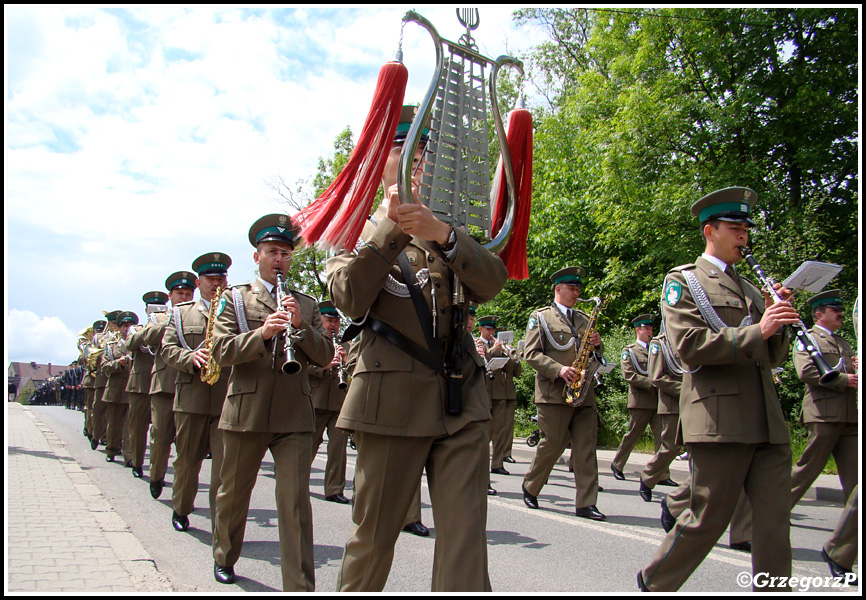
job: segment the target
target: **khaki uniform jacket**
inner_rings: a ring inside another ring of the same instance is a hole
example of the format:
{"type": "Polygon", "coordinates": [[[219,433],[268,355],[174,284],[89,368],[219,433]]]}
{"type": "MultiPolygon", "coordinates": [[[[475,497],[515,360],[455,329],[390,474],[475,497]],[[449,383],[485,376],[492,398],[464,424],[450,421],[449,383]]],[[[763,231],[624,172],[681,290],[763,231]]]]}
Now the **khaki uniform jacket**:
{"type": "Polygon", "coordinates": [[[131,393],[150,394],[152,373],[155,357],[153,350],[142,343],[143,333],[146,325],[137,329],[136,333],[132,334],[127,341],[127,348],[133,353],[133,360],[129,377],[125,391],[131,393]]]}
{"type": "Polygon", "coordinates": [[[161,355],[161,346],[166,327],[171,318],[171,313],[155,313],[155,322],[149,322],[141,333],[141,344],[150,346],[155,354],[150,390],[150,394],[160,393],[174,395],[177,372],[174,368],[167,365],[161,355]]]}
{"type": "Polygon", "coordinates": [[[789,433],[772,378],[771,369],[785,362],[789,348],[787,337],[781,329],[767,341],[762,338],[759,322],[765,310],[764,297],[757,287],[741,276],[742,287],[712,263],[699,257],[696,263],[675,268],[667,276],[662,306],[668,335],[671,345],[689,371],[701,367],[697,372],[684,374],[680,405],[680,429],[676,443],[712,442],[789,444],[789,433]],[[685,269],[691,271],[701,284],[710,303],[726,326],[717,333],[712,330],[702,316],[682,273],[685,269]],[[753,325],[740,326],[745,316],[751,316],[753,325]]]}
{"type": "MultiPolygon", "coordinates": [[[[660,334],[652,339],[649,345],[649,360],[648,364],[649,376],[652,383],[658,390],[659,398],[657,414],[679,414],[679,401],[682,385],[682,375],[678,375],[669,369],[665,359],[661,344],[666,343],[666,334],[660,334]]],[[[678,360],[675,352],[673,357],[678,360]]]]}
{"type": "Polygon", "coordinates": [[[840,367],[841,375],[827,386],[819,384],[819,373],[808,353],[795,345],[794,363],[798,376],[806,385],[800,417],[801,423],[821,422],[826,423],[838,422],[845,423],[858,423],[857,398],[857,389],[847,387],[849,373],[853,373],[852,349],[847,340],[835,334],[831,336],[825,329],[815,327],[808,332],[817,344],[830,367],[834,369],[842,358],[845,366],[840,367]]]}
{"type": "Polygon", "coordinates": [[[324,335],[317,303],[314,298],[298,292],[292,292],[301,308],[303,324],[293,336],[293,350],[295,358],[301,365],[301,369],[296,375],[286,375],[279,370],[286,360],[283,333],[265,342],[261,330],[267,316],[277,310],[277,302],[258,280],[252,283],[235,286],[240,289],[249,331],[242,333],[239,326],[231,288],[224,292],[217,310],[212,353],[219,365],[224,368],[233,367],[218,428],[233,431],[279,433],[312,432],[316,428],[308,378],[308,362],[326,366],[335,354],[331,340],[324,335]],[[272,351],[276,342],[277,347],[276,370],[273,366],[272,351]]]}
{"type": "Polygon", "coordinates": [[[95,387],[95,381],[96,377],[95,373],[86,367],[85,366],[81,384],[83,388],[91,388],[91,389],[95,387]]]}
{"type": "MultiPolygon", "coordinates": [[[[560,351],[551,345],[539,323],[540,318],[544,319],[554,340],[561,346],[573,337],[567,321],[553,304],[533,312],[528,322],[524,350],[524,360],[536,371],[534,403],[539,404],[562,404],[570,407],[563,396],[565,381],[559,377],[559,372],[563,366],[571,367],[576,359],[577,351],[589,322],[589,317],[581,311],[574,309],[574,328],[579,338],[564,351],[560,351]]],[[[596,407],[593,377],[584,384],[589,386],[582,407],[596,407]]],[[[594,350],[601,355],[604,348],[603,344],[594,350]]]]}
{"type": "Polygon", "coordinates": [[[104,402],[115,403],[128,404],[128,398],[125,393],[125,390],[131,370],[131,364],[123,366],[120,361],[123,356],[129,357],[130,353],[125,344],[114,342],[108,344],[104,353],[100,369],[108,378],[105,392],[102,399],[104,402]]]}
{"type": "MultiPolygon", "coordinates": [[[[429,269],[430,278],[420,291],[432,311],[431,290],[435,291],[438,315],[435,338],[443,344],[452,327],[451,271],[459,277],[466,293],[466,301],[487,302],[497,295],[507,281],[507,271],[501,259],[483,248],[469,236],[457,231],[456,255],[450,260],[438,249],[406,234],[380,209],[376,215],[378,226],[368,221],[362,235],[363,241],[356,253],[345,252],[327,261],[327,276],[330,295],[335,305],[350,318],[360,320],[369,315],[383,322],[424,348],[427,344],[412,298],[397,296],[385,289],[389,274],[398,282],[404,281],[396,259],[404,250],[414,271],[429,269]]],[[[468,332],[463,337],[462,386],[462,413],[451,416],[445,412],[446,382],[438,373],[368,328],[359,334],[357,364],[337,426],[341,428],[383,435],[418,437],[452,435],[471,422],[490,420],[490,415],[483,363],[468,332]]]]}
{"type": "MultiPolygon", "coordinates": [[[[326,368],[310,364],[309,371],[309,380],[314,409],[333,412],[339,412],[343,405],[347,391],[339,389],[339,367],[326,368]]],[[[348,354],[352,343],[340,344],[348,354]]],[[[345,365],[346,379],[349,379],[349,368],[345,365]]]]}
{"type": "Polygon", "coordinates": [[[622,354],[620,366],[623,378],[629,385],[627,409],[643,409],[656,410],[658,406],[658,391],[653,385],[648,370],[649,352],[640,343],[636,342],[625,347],[622,354]],[[632,355],[634,355],[640,370],[633,364],[632,355]]]}
{"type": "MultiPolygon", "coordinates": [[[[487,378],[489,392],[491,399],[498,399],[515,400],[517,397],[514,382],[514,378],[520,375],[522,371],[522,366],[519,360],[514,360],[509,357],[509,362],[500,369],[494,369],[492,372],[495,377],[491,380],[487,378]]],[[[491,347],[486,347],[485,352],[488,361],[494,358],[508,357],[509,355],[501,348],[494,351],[491,347]]]]}
{"type": "MultiPolygon", "coordinates": [[[[108,378],[108,374],[104,373],[102,369],[103,362],[105,361],[105,349],[100,353],[97,359],[94,374],[95,377],[94,388],[104,388],[107,386],[108,378]]],[[[100,344],[106,344],[105,339],[103,339],[109,335],[105,332],[101,334],[100,333],[98,339],[100,344]]],[[[97,397],[96,400],[101,400],[101,397],[97,397]]]]}
{"type": "Polygon", "coordinates": [[[202,300],[178,304],[183,336],[190,350],[185,349],[181,344],[177,329],[178,324],[173,317],[166,327],[160,354],[166,364],[177,370],[176,384],[173,410],[177,412],[220,416],[227,391],[231,370],[222,368],[219,379],[213,386],[201,380],[201,369],[195,366],[193,359],[195,350],[202,345],[206,337],[209,311],[202,300]]]}

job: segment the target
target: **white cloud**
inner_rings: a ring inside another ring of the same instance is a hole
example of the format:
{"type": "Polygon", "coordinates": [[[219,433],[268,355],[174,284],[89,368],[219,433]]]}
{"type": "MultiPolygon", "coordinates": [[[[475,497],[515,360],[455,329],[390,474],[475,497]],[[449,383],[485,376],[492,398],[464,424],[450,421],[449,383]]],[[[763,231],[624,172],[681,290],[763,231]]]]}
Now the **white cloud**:
{"type": "Polygon", "coordinates": [[[22,311],[13,309],[9,313],[6,323],[6,331],[9,360],[13,362],[28,362],[35,361],[42,364],[50,363],[58,365],[67,365],[78,357],[76,333],[68,329],[59,317],[40,317],[29,311],[22,311]]]}
{"type": "MultiPolygon", "coordinates": [[[[194,258],[207,251],[225,251],[234,258],[230,281],[241,283],[253,275],[247,229],[261,215],[286,209],[264,182],[279,174],[288,185],[314,176],[318,158],[331,156],[334,138],[349,124],[356,137],[364,122],[380,66],[393,58],[400,37],[402,10],[390,7],[278,10],[152,6],[115,9],[63,5],[47,7],[11,6],[5,8],[8,45],[6,192],[8,307],[35,315],[56,315],[74,331],[99,318],[100,310],[129,309],[142,314],[141,294],[161,288],[168,273],[189,268],[194,258]],[[63,299],[44,292],[47,280],[63,299]]],[[[405,25],[403,51],[409,75],[406,102],[420,102],[431,79],[435,54],[428,32],[412,23],[405,25]]],[[[481,9],[481,26],[474,34],[482,50],[495,57],[503,52],[512,9],[481,9]]],[[[418,7],[448,40],[463,34],[451,7],[418,7]]]]}

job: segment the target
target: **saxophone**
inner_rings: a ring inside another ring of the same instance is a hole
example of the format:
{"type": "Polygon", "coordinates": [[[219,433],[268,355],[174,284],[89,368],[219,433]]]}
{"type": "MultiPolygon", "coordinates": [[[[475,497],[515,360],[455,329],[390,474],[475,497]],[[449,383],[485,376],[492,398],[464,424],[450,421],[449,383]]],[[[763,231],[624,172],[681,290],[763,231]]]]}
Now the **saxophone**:
{"type": "Polygon", "coordinates": [[[567,403],[576,407],[581,404],[581,398],[589,380],[593,377],[594,373],[601,365],[600,361],[596,360],[590,365],[594,352],[590,339],[595,332],[598,317],[601,311],[611,299],[610,294],[602,301],[596,296],[585,301],[594,301],[596,305],[591,315],[575,359],[572,365],[578,372],[577,378],[572,384],[566,384],[562,394],[567,403]]]}
{"type": "Polygon", "coordinates": [[[201,381],[210,385],[214,385],[219,380],[221,372],[221,368],[216,362],[212,355],[213,333],[216,315],[216,307],[222,293],[222,288],[218,286],[210,303],[206,333],[206,337],[203,343],[203,348],[208,351],[208,359],[201,371],[201,381]]]}

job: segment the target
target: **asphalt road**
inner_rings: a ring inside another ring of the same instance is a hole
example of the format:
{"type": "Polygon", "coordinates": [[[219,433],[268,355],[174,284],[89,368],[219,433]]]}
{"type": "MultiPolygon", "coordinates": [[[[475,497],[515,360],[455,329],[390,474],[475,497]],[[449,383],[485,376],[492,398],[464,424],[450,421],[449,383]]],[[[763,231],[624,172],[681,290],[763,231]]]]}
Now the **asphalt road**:
{"type": "MultiPolygon", "coordinates": [[[[604,488],[597,505],[609,518],[600,523],[574,517],[574,483],[564,464],[557,465],[539,498],[541,510],[530,510],[522,503],[521,482],[535,451],[515,440],[515,464],[505,465],[512,475],[492,475],[492,484],[500,494],[489,498],[487,527],[490,577],[494,592],[588,593],[637,591],[636,572],[649,561],[665,535],[659,522],[661,494],[655,494],[653,503],[644,503],[637,494],[637,474],[648,455],[633,456],[626,469],[627,481],[616,481],[608,470],[613,451],[599,450],[600,483],[604,488]]],[[[82,433],[83,413],[58,407],[31,407],[41,420],[52,428],[153,558],[159,571],[166,575],[177,592],[264,592],[281,590],[277,520],[274,498],[273,464],[267,454],[254,490],[241,559],[235,566],[237,584],[228,587],[214,582],[207,491],[209,468],[202,468],[199,494],[188,532],[178,533],[171,526],[171,489],[167,487],[158,501],[150,498],[146,468],[144,480],[135,479],[120,463],[106,463],[103,448],[93,452],[82,433]]],[[[317,592],[334,592],[344,544],[352,531],[351,507],[324,502],[322,490],[325,459],[323,444],[313,464],[311,483],[317,592]]],[[[817,500],[812,494],[794,509],[792,516],[793,575],[803,577],[824,577],[830,574],[819,553],[842,509],[839,504],[817,500]]],[[[423,522],[432,530],[429,539],[401,533],[385,592],[429,592],[436,530],[425,482],[422,488],[423,522]]],[[[736,582],[738,574],[751,571],[749,555],[729,549],[727,532],[681,592],[748,592],[736,582]]],[[[680,482],[687,476],[686,462],[676,461],[671,476],[680,482]]],[[[350,448],[347,478],[351,482],[356,455],[350,448]]],[[[174,477],[170,462],[167,483],[174,477]]],[[[841,591],[823,588],[811,591],[841,591]]]]}

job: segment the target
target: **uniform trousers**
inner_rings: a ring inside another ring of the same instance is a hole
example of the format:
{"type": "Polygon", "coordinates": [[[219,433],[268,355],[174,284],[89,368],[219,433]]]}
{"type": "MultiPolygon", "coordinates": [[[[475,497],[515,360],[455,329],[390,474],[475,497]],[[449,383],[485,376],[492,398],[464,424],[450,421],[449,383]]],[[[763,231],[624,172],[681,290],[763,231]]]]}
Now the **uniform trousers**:
{"type": "Polygon", "coordinates": [[[106,455],[113,457],[123,452],[124,461],[131,460],[131,454],[129,450],[127,423],[128,404],[116,402],[107,403],[107,436],[108,442],[106,446],[106,455]]]}
{"type": "Polygon", "coordinates": [[[612,463],[619,471],[623,471],[630,455],[648,425],[650,426],[654,441],[654,448],[657,453],[661,443],[662,422],[655,409],[644,409],[628,408],[630,418],[628,431],[621,441],[612,463]]]}
{"type": "Polygon", "coordinates": [[[91,423],[93,428],[91,432],[94,437],[101,442],[105,442],[107,430],[107,403],[102,401],[106,387],[95,388],[93,405],[91,417],[91,423]]]}
{"type": "Polygon", "coordinates": [[[641,475],[641,479],[645,485],[652,489],[656,486],[658,482],[670,478],[670,472],[669,467],[678,455],[681,448],[676,445],[676,437],[679,419],[679,414],[661,414],[657,416],[661,424],[661,435],[655,438],[657,444],[661,442],[656,452],[646,465],[641,475]]]}
{"type": "Polygon", "coordinates": [[[503,467],[504,458],[510,455],[510,451],[509,442],[513,439],[514,423],[514,411],[516,400],[500,399],[492,399],[491,424],[492,454],[491,461],[491,470],[503,467]]]}
{"type": "Polygon", "coordinates": [[[224,457],[220,474],[220,485],[216,500],[216,508],[213,526],[213,553],[215,562],[222,567],[234,566],[240,557],[252,493],[264,455],[269,449],[274,461],[276,507],[278,518],[280,557],[283,591],[315,592],[315,576],[312,511],[309,492],[310,466],[310,453],[313,432],[283,433],[222,431],[224,457]]]}
{"type": "Polygon", "coordinates": [[[852,570],[858,553],[858,493],[859,485],[855,485],[849,496],[842,514],[830,538],[825,544],[823,549],[832,560],[848,570],[852,570]]]}
{"type": "Polygon", "coordinates": [[[357,431],[352,435],[358,448],[353,514],[356,527],[345,549],[337,587],[339,591],[381,591],[386,584],[393,559],[395,545],[420,483],[422,471],[426,470],[436,530],[432,582],[433,592],[491,592],[488,570],[486,526],[487,516],[487,485],[489,478],[489,423],[473,421],[452,435],[438,438],[389,436],[357,431]]]}
{"type": "Polygon", "coordinates": [[[92,418],[93,404],[95,392],[95,388],[84,388],[84,429],[88,437],[91,436],[92,430],[92,418]]]}
{"type": "Polygon", "coordinates": [[[404,526],[416,523],[422,522],[421,503],[421,486],[419,484],[411,503],[405,519],[404,526]]]}
{"type": "Polygon", "coordinates": [[[173,408],[174,399],[173,395],[164,393],[151,394],[151,415],[152,423],[150,431],[150,459],[151,463],[150,476],[151,481],[160,481],[164,479],[166,473],[171,450],[171,445],[175,437],[175,424],[173,408]]]}
{"type": "MultiPolygon", "coordinates": [[[[643,581],[650,591],[676,592],[710,552],[729,524],[743,488],[753,510],[752,561],[752,574],[765,573],[770,577],[791,577],[790,513],[790,474],[791,450],[788,444],[690,443],[688,447],[691,471],[691,502],[689,508],[682,513],[648,565],[642,569],[643,581]]],[[[787,587],[754,591],[787,591],[787,587]]]]}
{"type": "Polygon", "coordinates": [[[345,488],[345,476],[347,464],[347,448],[348,432],[336,427],[336,422],[340,411],[332,411],[315,409],[316,431],[311,459],[314,459],[323,440],[325,430],[327,430],[328,440],[327,449],[327,458],[324,481],[324,496],[331,496],[343,493],[345,488]]]}
{"type": "Polygon", "coordinates": [[[524,479],[524,488],[534,496],[538,496],[555,464],[569,443],[571,443],[571,461],[576,489],[575,503],[576,509],[595,505],[597,501],[598,487],[598,472],[596,452],[597,436],[597,412],[595,406],[574,408],[563,404],[537,404],[538,424],[542,432],[542,436],[536,450],[536,454],[524,479]]]}
{"type": "Polygon", "coordinates": [[[212,455],[209,494],[209,503],[212,526],[215,503],[220,481],[220,470],[224,455],[221,432],[218,428],[220,416],[175,412],[176,438],[177,457],[173,463],[174,475],[172,486],[172,502],[174,511],[180,516],[187,516],[193,511],[194,503],[198,490],[200,469],[209,451],[212,455]]]}
{"type": "MultiPolygon", "coordinates": [[[[729,545],[750,541],[752,537],[752,513],[750,505],[744,489],[740,495],[730,522],[729,535],[729,545]]],[[[691,505],[691,480],[690,478],[666,496],[666,504],[671,515],[676,519],[691,505]]]]}
{"type": "Polygon", "coordinates": [[[797,504],[824,469],[830,456],[834,457],[846,501],[859,480],[858,467],[858,427],[856,423],[805,423],[808,434],[806,449],[794,467],[792,474],[792,508],[797,504]]]}
{"type": "Polygon", "coordinates": [[[151,402],[149,394],[128,392],[129,406],[129,411],[127,415],[128,427],[129,432],[128,437],[130,450],[133,466],[139,468],[143,467],[144,458],[147,442],[147,432],[151,419],[151,402]]]}

